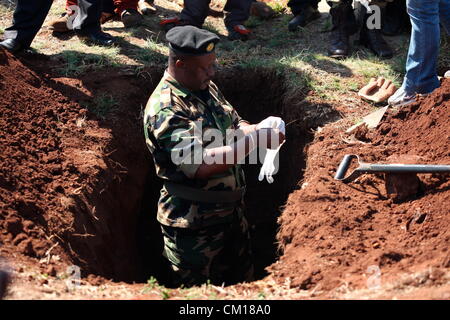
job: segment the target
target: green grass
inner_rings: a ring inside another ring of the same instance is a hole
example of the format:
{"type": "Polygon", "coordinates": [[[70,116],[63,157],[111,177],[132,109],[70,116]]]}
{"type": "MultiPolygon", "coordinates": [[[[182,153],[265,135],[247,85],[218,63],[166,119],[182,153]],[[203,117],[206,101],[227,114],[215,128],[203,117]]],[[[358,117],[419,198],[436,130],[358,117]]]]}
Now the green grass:
{"type": "Polygon", "coordinates": [[[138,61],[145,64],[159,64],[167,62],[167,56],[169,51],[168,47],[164,44],[157,41],[156,37],[149,37],[146,41],[144,46],[142,50],[138,50],[135,56],[138,61]]]}
{"type": "Polygon", "coordinates": [[[78,76],[89,70],[96,70],[107,67],[116,67],[119,65],[118,56],[119,49],[116,47],[105,48],[96,46],[84,48],[80,45],[73,47],[74,50],[69,50],[61,52],[61,55],[65,63],[59,70],[60,73],[65,76],[78,76]]]}
{"type": "Polygon", "coordinates": [[[89,111],[96,115],[98,118],[102,119],[106,119],[111,113],[112,112],[116,110],[118,106],[118,102],[112,95],[103,93],[98,95],[94,98],[93,102],[89,103],[87,107],[89,111]]]}
{"type": "Polygon", "coordinates": [[[279,2],[269,2],[268,5],[273,9],[275,13],[279,15],[285,13],[286,11],[286,7],[282,4],[279,2]]]}

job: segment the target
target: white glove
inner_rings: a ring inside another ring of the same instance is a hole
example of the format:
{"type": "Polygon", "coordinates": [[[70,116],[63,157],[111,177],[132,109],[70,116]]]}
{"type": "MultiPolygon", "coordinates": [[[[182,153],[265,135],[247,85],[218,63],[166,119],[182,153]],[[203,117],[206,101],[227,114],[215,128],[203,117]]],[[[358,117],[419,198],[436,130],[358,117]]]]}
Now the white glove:
{"type": "Polygon", "coordinates": [[[284,142],[276,149],[267,149],[266,155],[257,180],[261,181],[266,177],[267,182],[271,184],[274,181],[273,176],[276,170],[275,164],[275,160],[276,156],[284,142]]]}
{"type": "Polygon", "coordinates": [[[285,134],[285,122],[279,117],[270,116],[259,123],[256,127],[256,129],[265,129],[263,128],[278,129],[284,136],[285,134]]]}

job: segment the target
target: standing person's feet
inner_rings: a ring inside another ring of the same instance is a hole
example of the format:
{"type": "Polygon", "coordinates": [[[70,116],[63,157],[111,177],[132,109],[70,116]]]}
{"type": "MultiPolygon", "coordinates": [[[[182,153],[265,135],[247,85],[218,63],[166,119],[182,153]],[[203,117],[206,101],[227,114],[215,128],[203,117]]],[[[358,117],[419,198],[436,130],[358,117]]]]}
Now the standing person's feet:
{"type": "Polygon", "coordinates": [[[244,41],[248,40],[249,34],[252,32],[243,25],[235,25],[232,30],[229,30],[228,39],[232,41],[236,40],[240,40],[244,41]]]}
{"type": "Polygon", "coordinates": [[[104,46],[112,46],[115,42],[114,38],[110,35],[107,33],[105,33],[100,30],[91,31],[87,31],[75,30],[75,31],[77,35],[80,40],[99,45],[104,46]]]}
{"type": "Polygon", "coordinates": [[[156,13],[157,10],[156,9],[153,5],[153,1],[151,0],[139,0],[138,5],[138,9],[141,14],[144,15],[152,14],[156,13]]]}
{"type": "Polygon", "coordinates": [[[393,57],[393,51],[385,40],[382,35],[381,30],[377,29],[368,29],[366,25],[364,24],[361,30],[360,37],[360,43],[368,48],[376,55],[381,58],[387,59],[393,57]]]}
{"type": "Polygon", "coordinates": [[[12,53],[16,53],[24,49],[24,48],[20,42],[15,39],[6,39],[0,42],[0,47],[1,47],[7,50],[12,53]]]}
{"type": "Polygon", "coordinates": [[[304,27],[309,23],[321,17],[321,15],[317,8],[314,8],[310,6],[307,6],[297,15],[289,22],[288,27],[289,31],[295,31],[300,27],[304,27]]]}
{"type": "Polygon", "coordinates": [[[328,55],[333,58],[339,59],[346,58],[350,52],[349,37],[357,31],[357,25],[356,21],[351,4],[347,3],[342,3],[330,9],[330,14],[332,18],[332,29],[329,40],[330,44],[328,50],[328,55]]]}
{"type": "Polygon", "coordinates": [[[402,85],[388,100],[388,104],[394,107],[399,107],[408,105],[415,102],[416,100],[416,94],[410,94],[406,93],[406,92],[403,86],[402,85]]]}
{"type": "Polygon", "coordinates": [[[132,9],[126,9],[121,13],[120,17],[125,27],[134,27],[142,23],[143,18],[141,14],[136,10],[132,9]]]}

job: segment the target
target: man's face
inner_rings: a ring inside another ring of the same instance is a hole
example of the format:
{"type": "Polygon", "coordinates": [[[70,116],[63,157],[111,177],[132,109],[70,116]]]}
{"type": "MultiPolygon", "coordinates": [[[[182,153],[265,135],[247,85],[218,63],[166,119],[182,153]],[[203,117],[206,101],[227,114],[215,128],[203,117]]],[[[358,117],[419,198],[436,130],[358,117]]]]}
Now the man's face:
{"type": "Polygon", "coordinates": [[[187,84],[189,88],[193,91],[203,90],[208,88],[210,82],[215,75],[216,63],[216,57],[215,53],[204,55],[191,57],[185,61],[184,65],[185,71],[185,79],[187,84]]]}

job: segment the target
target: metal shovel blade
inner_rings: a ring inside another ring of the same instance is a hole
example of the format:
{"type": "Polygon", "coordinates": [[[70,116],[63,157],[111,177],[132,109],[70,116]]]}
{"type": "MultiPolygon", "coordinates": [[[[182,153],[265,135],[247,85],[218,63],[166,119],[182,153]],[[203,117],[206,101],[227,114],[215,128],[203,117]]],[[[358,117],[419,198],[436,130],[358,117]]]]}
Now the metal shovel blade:
{"type": "Polygon", "coordinates": [[[389,106],[389,105],[386,106],[381,108],[371,113],[363,118],[361,122],[358,123],[346,130],[348,134],[361,125],[365,123],[369,129],[371,129],[376,128],[382,119],[389,106]]]}

